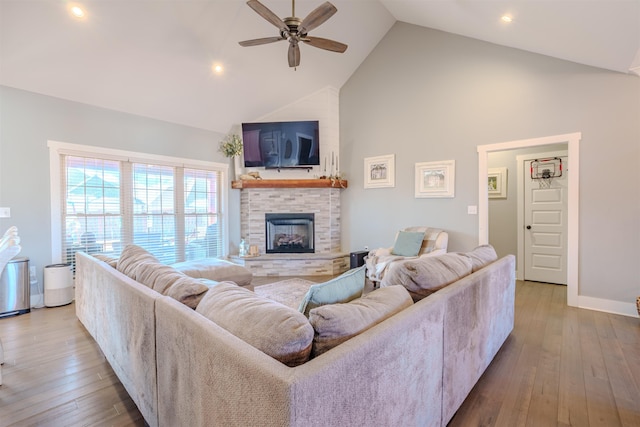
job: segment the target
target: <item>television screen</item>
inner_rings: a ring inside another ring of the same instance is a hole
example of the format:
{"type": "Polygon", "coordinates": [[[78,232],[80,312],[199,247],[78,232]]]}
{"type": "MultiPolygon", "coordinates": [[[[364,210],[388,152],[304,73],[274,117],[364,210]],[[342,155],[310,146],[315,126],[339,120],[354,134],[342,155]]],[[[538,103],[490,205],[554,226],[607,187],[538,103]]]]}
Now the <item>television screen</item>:
{"type": "Polygon", "coordinates": [[[319,121],[294,121],[292,122],[242,123],[243,150],[245,167],[285,168],[308,167],[320,164],[319,153],[319,121]]]}

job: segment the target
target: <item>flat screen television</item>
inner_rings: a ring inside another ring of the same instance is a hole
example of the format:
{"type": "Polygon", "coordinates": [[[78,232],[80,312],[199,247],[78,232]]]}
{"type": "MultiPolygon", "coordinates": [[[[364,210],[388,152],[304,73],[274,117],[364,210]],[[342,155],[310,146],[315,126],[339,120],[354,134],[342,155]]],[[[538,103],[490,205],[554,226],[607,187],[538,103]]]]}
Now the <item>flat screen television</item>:
{"type": "Polygon", "coordinates": [[[319,121],[289,121],[287,122],[242,123],[242,133],[244,160],[245,167],[262,167],[276,169],[310,167],[320,165],[319,148],[319,121]]]}

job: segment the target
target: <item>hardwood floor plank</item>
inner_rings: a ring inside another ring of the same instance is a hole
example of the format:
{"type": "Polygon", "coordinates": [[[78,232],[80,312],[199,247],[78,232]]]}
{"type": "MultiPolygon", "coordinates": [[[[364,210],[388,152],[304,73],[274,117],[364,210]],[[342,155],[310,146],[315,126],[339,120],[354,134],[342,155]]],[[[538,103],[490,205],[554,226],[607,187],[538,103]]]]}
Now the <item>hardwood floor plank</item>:
{"type": "Polygon", "coordinates": [[[556,294],[555,289],[551,288],[551,294],[549,300],[548,309],[545,313],[546,321],[537,364],[536,378],[527,421],[528,426],[552,425],[557,423],[558,405],[558,395],[560,364],[560,351],[562,343],[562,309],[555,300],[556,294]]]}
{"type": "Polygon", "coordinates": [[[558,394],[558,426],[589,426],[586,395],[582,368],[583,364],[580,348],[578,309],[567,307],[565,311],[562,334],[562,346],[560,356],[559,387],[558,394]]]}
{"type": "Polygon", "coordinates": [[[640,426],[640,390],[635,382],[631,371],[611,323],[610,315],[605,313],[597,313],[595,316],[595,323],[603,354],[603,358],[612,392],[615,398],[615,403],[623,426],[640,426]]]}
{"type": "Polygon", "coordinates": [[[579,314],[581,327],[580,332],[581,347],[587,404],[587,409],[590,426],[618,426],[622,425],[616,409],[615,400],[605,365],[601,346],[595,324],[595,317],[600,314],[594,311],[586,310],[581,310],[579,314]]]}

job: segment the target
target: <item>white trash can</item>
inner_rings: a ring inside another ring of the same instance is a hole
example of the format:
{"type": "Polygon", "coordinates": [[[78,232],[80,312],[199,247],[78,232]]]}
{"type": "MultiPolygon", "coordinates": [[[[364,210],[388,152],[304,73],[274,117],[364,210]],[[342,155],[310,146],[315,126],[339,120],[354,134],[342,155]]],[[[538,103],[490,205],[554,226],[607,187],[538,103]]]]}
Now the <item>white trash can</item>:
{"type": "Polygon", "coordinates": [[[46,307],[55,307],[69,304],[73,301],[74,297],[73,278],[70,264],[54,264],[48,265],[44,268],[44,303],[46,307]]]}

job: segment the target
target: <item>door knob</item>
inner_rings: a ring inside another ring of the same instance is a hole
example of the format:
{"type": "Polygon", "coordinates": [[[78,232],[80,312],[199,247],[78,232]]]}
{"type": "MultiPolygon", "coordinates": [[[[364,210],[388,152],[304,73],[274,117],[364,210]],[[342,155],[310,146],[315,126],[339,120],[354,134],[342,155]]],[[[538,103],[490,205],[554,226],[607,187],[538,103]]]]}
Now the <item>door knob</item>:
{"type": "Polygon", "coordinates": [[[531,225],[527,225],[526,228],[526,229],[530,230],[531,229],[531,225]]]}

